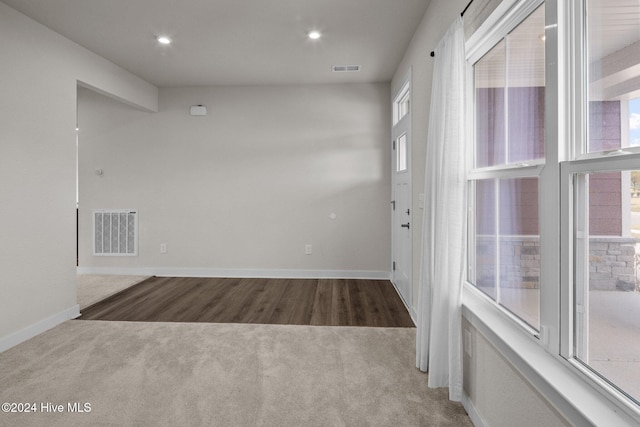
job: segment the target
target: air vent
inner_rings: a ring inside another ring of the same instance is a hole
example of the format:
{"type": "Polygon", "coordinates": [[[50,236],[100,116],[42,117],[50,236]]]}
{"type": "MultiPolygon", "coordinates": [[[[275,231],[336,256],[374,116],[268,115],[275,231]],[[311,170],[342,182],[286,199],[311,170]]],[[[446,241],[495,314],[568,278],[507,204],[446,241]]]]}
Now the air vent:
{"type": "Polygon", "coordinates": [[[133,256],[137,255],[137,210],[96,210],[93,212],[94,218],[94,255],[99,256],[133,256]]]}
{"type": "Polygon", "coordinates": [[[358,65],[341,65],[339,66],[336,65],[332,66],[332,71],[335,72],[359,72],[360,70],[360,66],[358,65]]]}

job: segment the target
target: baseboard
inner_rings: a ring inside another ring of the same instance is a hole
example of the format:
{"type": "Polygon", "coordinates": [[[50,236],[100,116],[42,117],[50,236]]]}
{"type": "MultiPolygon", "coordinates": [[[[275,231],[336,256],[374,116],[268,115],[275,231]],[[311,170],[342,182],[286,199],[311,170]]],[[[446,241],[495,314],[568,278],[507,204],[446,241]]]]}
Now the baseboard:
{"type": "Polygon", "coordinates": [[[409,306],[403,297],[402,293],[399,290],[395,283],[394,284],[392,280],[392,284],[403,304],[407,310],[413,322],[416,327],[418,325],[417,320],[417,314],[413,307],[409,306]]]}
{"type": "Polygon", "coordinates": [[[171,277],[219,277],[242,278],[301,278],[334,279],[356,279],[379,280],[390,280],[390,273],[386,271],[335,270],[308,270],[286,269],[233,269],[187,268],[154,267],[144,268],[97,267],[78,267],[76,273],[81,274],[133,275],[171,277]]]}
{"type": "Polygon", "coordinates": [[[0,339],[0,353],[5,351],[46,331],[68,320],[76,318],[80,316],[79,305],[76,304],[68,309],[53,315],[34,324],[0,339]]]}
{"type": "Polygon", "coordinates": [[[413,307],[409,307],[408,310],[411,317],[414,323],[414,325],[416,325],[418,324],[417,319],[417,314],[415,311],[413,307]]]}
{"type": "Polygon", "coordinates": [[[137,268],[115,267],[77,267],[76,272],[80,275],[120,275],[143,276],[152,276],[156,275],[156,269],[152,268],[137,268]]]}
{"type": "Polygon", "coordinates": [[[462,398],[462,402],[463,406],[472,422],[475,427],[486,427],[487,425],[483,419],[477,411],[475,407],[468,396],[463,392],[462,398]]]}

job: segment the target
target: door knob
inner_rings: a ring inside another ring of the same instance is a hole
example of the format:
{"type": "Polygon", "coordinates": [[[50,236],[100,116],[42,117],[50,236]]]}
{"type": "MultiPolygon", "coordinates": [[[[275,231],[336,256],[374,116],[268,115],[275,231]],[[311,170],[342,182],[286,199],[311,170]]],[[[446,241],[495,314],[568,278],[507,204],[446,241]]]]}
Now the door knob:
{"type": "Polygon", "coordinates": [[[409,229],[410,227],[410,223],[405,223],[407,224],[401,224],[401,227],[409,229]]]}

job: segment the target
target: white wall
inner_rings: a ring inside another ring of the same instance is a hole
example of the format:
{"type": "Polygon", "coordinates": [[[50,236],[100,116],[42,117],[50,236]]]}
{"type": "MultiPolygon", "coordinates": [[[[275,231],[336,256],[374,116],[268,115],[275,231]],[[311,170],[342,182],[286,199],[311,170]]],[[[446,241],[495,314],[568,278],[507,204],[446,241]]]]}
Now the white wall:
{"type": "Polygon", "coordinates": [[[157,97],[156,88],[44,27],[0,2],[0,59],[0,181],[0,271],[0,351],[77,312],[76,300],[75,247],[75,136],[77,80],[81,80],[108,93],[150,110],[156,109],[157,97]]]}
{"type": "Polygon", "coordinates": [[[83,271],[226,275],[231,270],[287,271],[295,276],[298,270],[345,272],[349,274],[388,277],[390,260],[390,156],[388,151],[390,111],[389,84],[347,84],[343,85],[174,88],[161,89],[159,112],[155,114],[141,112],[86,90],[79,93],[81,250],[80,265],[83,271]],[[140,251],[138,257],[96,257],[92,255],[92,209],[135,208],[139,210],[140,251]],[[209,109],[206,117],[189,116],[189,105],[204,104],[209,109]],[[305,243],[313,245],[313,255],[304,255],[305,243]],[[167,243],[167,254],[160,254],[160,243],[167,243]],[[95,174],[96,168],[105,171],[101,177],[95,174]]]}
{"type": "Polygon", "coordinates": [[[519,427],[550,427],[571,425],[511,364],[482,334],[465,319],[463,323],[463,330],[471,332],[471,352],[463,352],[464,378],[464,391],[477,412],[482,418],[482,422],[487,426],[505,426],[514,425],[516,419],[519,427]]]}

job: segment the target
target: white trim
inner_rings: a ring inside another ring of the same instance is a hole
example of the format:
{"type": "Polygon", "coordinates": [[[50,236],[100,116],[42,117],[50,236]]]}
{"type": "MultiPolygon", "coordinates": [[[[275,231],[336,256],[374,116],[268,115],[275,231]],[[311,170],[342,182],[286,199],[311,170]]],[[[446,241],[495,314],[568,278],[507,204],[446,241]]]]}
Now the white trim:
{"type": "Polygon", "coordinates": [[[463,315],[526,380],[533,387],[546,399],[547,403],[555,408],[574,425],[594,425],[637,426],[637,420],[625,411],[600,389],[590,384],[585,378],[573,369],[567,369],[571,364],[561,357],[556,357],[544,350],[535,338],[504,316],[501,310],[479,296],[471,286],[465,286],[463,293],[463,315]]]}
{"type": "Polygon", "coordinates": [[[544,159],[530,162],[536,164],[527,164],[523,163],[515,165],[508,165],[491,168],[473,169],[468,172],[467,178],[469,180],[496,179],[523,178],[540,176],[544,168],[544,159]]]}
{"type": "Polygon", "coordinates": [[[70,308],[39,321],[29,326],[0,339],[0,353],[5,351],[42,333],[68,320],[76,318],[80,316],[79,305],[76,304],[70,308]]]}
{"type": "Polygon", "coordinates": [[[392,280],[391,284],[392,283],[394,289],[405,307],[409,314],[415,326],[416,324],[417,326],[417,314],[412,306],[408,305],[394,282],[392,280]]]}
{"type": "Polygon", "coordinates": [[[154,276],[157,269],[153,268],[137,267],[77,267],[76,271],[78,275],[119,275],[154,276]]]}
{"type": "Polygon", "coordinates": [[[468,415],[471,420],[474,427],[487,427],[488,425],[481,416],[478,412],[467,394],[463,392],[462,398],[461,402],[464,408],[468,415]]]}
{"type": "Polygon", "coordinates": [[[77,274],[133,275],[171,277],[218,277],[241,278],[300,278],[323,279],[354,279],[377,280],[390,280],[391,276],[389,271],[333,270],[308,270],[286,269],[238,269],[204,268],[158,267],[125,268],[116,267],[77,267],[77,274]]]}
{"type": "Polygon", "coordinates": [[[604,156],[596,158],[570,161],[561,163],[561,167],[564,172],[569,174],[580,173],[603,172],[611,172],[623,170],[637,170],[640,162],[640,153],[632,153],[624,155],[604,156]]]}
{"type": "Polygon", "coordinates": [[[546,0],[545,5],[545,149],[546,166],[540,176],[539,187],[540,267],[540,301],[539,310],[541,347],[556,357],[560,354],[561,322],[560,297],[563,290],[559,288],[558,280],[568,269],[561,263],[560,236],[564,232],[565,224],[559,221],[563,213],[560,206],[560,176],[558,163],[566,157],[566,144],[561,136],[565,130],[565,122],[558,117],[565,108],[565,82],[560,74],[565,66],[565,33],[562,19],[566,2],[555,0],[546,0]]]}

